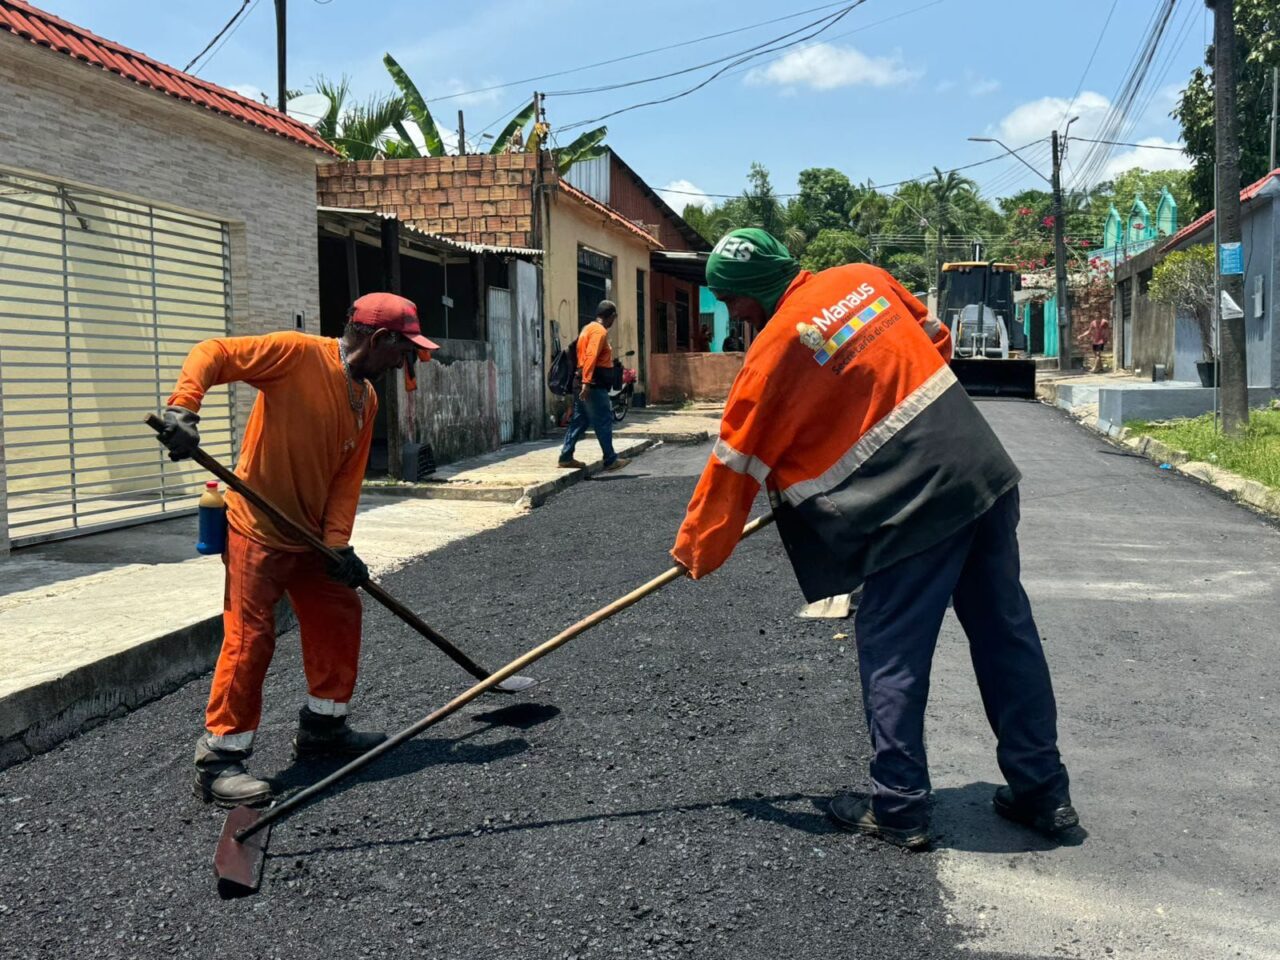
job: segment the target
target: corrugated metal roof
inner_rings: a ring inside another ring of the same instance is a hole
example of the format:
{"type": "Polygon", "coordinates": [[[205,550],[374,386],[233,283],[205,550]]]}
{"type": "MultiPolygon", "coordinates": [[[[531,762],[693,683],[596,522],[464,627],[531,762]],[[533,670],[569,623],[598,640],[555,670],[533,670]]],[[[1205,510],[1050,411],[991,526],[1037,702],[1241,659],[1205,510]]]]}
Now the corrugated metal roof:
{"type": "MultiPolygon", "coordinates": [[[[1216,210],[1211,210],[1183,228],[1169,238],[1161,248],[1162,250],[1172,250],[1184,241],[1198,233],[1214,221],[1216,210]]],[[[1240,194],[1240,200],[1243,204],[1253,199],[1260,194],[1272,178],[1280,177],[1280,167],[1264,176],[1259,180],[1243,189],[1240,194]]]]}
{"type": "Polygon", "coordinates": [[[174,98],[232,118],[277,136],[334,156],[339,154],[309,127],[270,107],[188,74],[61,19],[20,0],[0,0],[0,29],[32,43],[63,54],[174,98]]]}
{"type": "MultiPolygon", "coordinates": [[[[401,220],[403,227],[417,237],[460,252],[486,254],[484,253],[530,257],[542,256],[542,249],[475,243],[441,235],[419,228],[410,222],[401,220]]],[[[374,210],[318,206],[316,212],[379,220],[399,220],[397,214],[374,210]]]]}

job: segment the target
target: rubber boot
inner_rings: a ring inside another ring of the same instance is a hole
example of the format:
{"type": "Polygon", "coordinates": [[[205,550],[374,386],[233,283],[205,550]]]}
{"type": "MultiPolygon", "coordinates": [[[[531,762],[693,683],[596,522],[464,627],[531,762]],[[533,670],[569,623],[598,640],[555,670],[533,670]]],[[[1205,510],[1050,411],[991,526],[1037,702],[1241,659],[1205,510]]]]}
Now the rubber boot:
{"type": "Polygon", "coordinates": [[[220,749],[212,747],[209,742],[209,734],[204,734],[197,742],[195,754],[196,775],[193,791],[196,797],[224,808],[232,808],[240,805],[259,806],[268,803],[272,798],[272,789],[269,783],[247,773],[244,763],[253,751],[220,749]]]}
{"type": "Polygon", "coordinates": [[[299,727],[293,742],[293,754],[296,759],[319,757],[353,757],[361,755],[386,740],[387,734],[380,732],[361,732],[351,729],[347,724],[347,716],[329,716],[313,712],[307,707],[303,707],[299,714],[299,727]]]}

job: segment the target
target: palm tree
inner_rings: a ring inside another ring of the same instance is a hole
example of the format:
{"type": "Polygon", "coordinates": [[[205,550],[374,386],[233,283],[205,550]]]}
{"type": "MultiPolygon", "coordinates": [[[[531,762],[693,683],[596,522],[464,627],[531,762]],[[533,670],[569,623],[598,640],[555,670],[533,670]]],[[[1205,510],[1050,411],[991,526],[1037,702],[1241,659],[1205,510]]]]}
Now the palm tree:
{"type": "Polygon", "coordinates": [[[941,276],[943,261],[943,239],[947,229],[953,226],[964,226],[964,202],[976,200],[977,186],[974,181],[953,171],[944,172],[934,166],[934,179],[925,183],[925,195],[929,203],[928,209],[930,223],[936,230],[937,241],[935,252],[935,284],[941,276]]]}
{"type": "Polygon", "coordinates": [[[350,104],[350,82],[345,76],[336,82],[320,75],[313,83],[315,90],[329,99],[329,109],[315,124],[316,133],[349,160],[366,160],[405,155],[405,144],[413,146],[403,126],[408,114],[403,99],[395,96],[372,97],[364,103],[350,104]],[[399,139],[390,135],[397,132],[399,139]]]}

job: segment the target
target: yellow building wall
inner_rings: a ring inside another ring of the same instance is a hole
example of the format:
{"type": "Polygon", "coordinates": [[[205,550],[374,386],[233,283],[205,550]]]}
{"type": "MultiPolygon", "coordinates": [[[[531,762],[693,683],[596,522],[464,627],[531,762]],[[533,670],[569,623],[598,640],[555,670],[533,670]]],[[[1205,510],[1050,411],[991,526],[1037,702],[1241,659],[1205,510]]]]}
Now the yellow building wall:
{"type": "MultiPolygon", "coordinates": [[[[619,308],[619,318],[608,334],[616,358],[622,359],[626,367],[640,369],[639,355],[623,358],[628,351],[638,350],[637,270],[645,271],[645,310],[652,310],[649,290],[651,245],[631,231],[573,199],[551,190],[548,203],[544,253],[544,313],[547,323],[547,363],[550,359],[551,333],[550,320],[558,323],[562,346],[566,346],[578,334],[578,247],[583,246],[614,260],[612,298],[619,308]]],[[[560,399],[548,394],[548,409],[554,411],[560,399]]],[[[644,381],[637,383],[637,392],[647,391],[644,381]]]]}

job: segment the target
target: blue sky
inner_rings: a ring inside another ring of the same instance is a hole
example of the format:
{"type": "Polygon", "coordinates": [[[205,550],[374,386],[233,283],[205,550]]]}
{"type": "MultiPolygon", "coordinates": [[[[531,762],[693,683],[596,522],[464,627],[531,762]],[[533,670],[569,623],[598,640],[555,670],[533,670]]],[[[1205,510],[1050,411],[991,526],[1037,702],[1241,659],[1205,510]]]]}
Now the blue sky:
{"type": "MultiPolygon", "coordinates": [[[[968,136],[997,136],[1016,147],[1046,135],[1068,112],[1081,117],[1071,131],[1088,137],[1105,116],[1152,18],[1159,0],[867,0],[822,35],[802,46],[735,68],[690,97],[609,118],[609,144],[655,187],[714,193],[738,193],[752,160],[766,164],[779,191],[793,190],[797,173],[807,166],[834,166],[856,179],[887,183],[991,157],[1000,151],[995,145],[968,142],[968,136]]],[[[469,140],[488,126],[494,132],[535,87],[552,93],[640,79],[714,60],[767,41],[839,9],[835,6],[701,43],[686,42],[820,6],[819,0],[782,4],[760,0],[647,0],[637,3],[608,0],[327,0],[289,0],[290,85],[305,87],[316,74],[348,75],[360,95],[393,89],[380,58],[391,51],[428,97],[467,93],[432,106],[440,126],[455,126],[457,108],[464,109],[469,140]],[[479,93],[469,91],[653,49],[659,52],[589,70],[479,93]]],[[[187,64],[240,6],[240,0],[175,3],[170,0],[37,0],[49,11],[178,67],[187,64]]],[[[1209,27],[1203,2],[1181,0],[1149,75],[1147,91],[1127,121],[1127,140],[1159,146],[1177,143],[1178,128],[1166,115],[1192,68],[1201,61],[1209,27]]],[[[196,71],[206,79],[247,92],[275,89],[273,0],[255,0],[233,35],[196,71]]],[[[663,81],[597,93],[548,96],[548,118],[555,130],[631,104],[681,91],[709,74],[704,70],[663,81]]],[[[1042,182],[1011,158],[967,170],[988,195],[997,196],[1042,182]]],[[[1107,170],[1186,165],[1180,152],[1114,148],[1107,170]]],[[[1028,160],[1048,172],[1048,147],[1026,150],[1028,160]]],[[[672,192],[667,198],[678,208],[694,196],[672,192]]],[[[1071,156],[1078,164],[1089,144],[1074,143],[1071,156]]]]}

